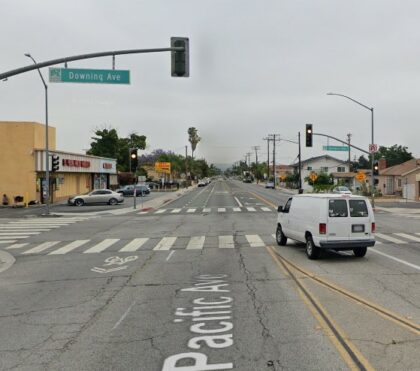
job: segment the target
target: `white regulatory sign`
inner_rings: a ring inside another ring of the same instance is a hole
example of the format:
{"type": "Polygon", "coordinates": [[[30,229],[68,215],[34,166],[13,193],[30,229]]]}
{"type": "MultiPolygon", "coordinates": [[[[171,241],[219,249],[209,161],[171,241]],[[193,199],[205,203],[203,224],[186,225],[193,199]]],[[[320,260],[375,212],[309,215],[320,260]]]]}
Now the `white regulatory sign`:
{"type": "Polygon", "coordinates": [[[376,153],[378,150],[378,145],[376,144],[369,144],[369,152],[372,153],[376,153]]]}

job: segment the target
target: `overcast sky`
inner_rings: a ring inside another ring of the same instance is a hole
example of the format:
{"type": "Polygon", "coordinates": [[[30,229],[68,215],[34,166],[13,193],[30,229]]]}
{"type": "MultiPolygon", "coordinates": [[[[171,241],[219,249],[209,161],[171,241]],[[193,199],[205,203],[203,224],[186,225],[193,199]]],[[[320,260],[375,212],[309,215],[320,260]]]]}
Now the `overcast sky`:
{"type": "MultiPolygon", "coordinates": [[[[240,159],[256,145],[261,146],[260,157],[266,158],[266,143],[261,139],[270,133],[281,134],[282,138],[296,139],[298,130],[304,134],[305,123],[313,123],[314,131],[345,138],[347,133],[352,133],[353,143],[367,149],[371,133],[371,112],[343,98],[325,95],[330,91],[350,96],[375,109],[375,143],[387,146],[397,144],[406,145],[415,156],[420,156],[420,50],[419,1],[361,0],[344,1],[332,0],[154,0],[145,1],[72,0],[13,1],[0,0],[1,17],[0,28],[0,73],[32,63],[23,55],[29,51],[38,62],[56,58],[86,53],[123,49],[169,47],[171,36],[184,36],[190,39],[190,78],[174,78],[170,76],[170,53],[141,54],[116,57],[116,68],[131,70],[131,85],[49,84],[50,124],[57,128],[57,148],[79,153],[88,148],[95,127],[114,126],[123,137],[133,131],[147,136],[148,150],[161,148],[184,154],[188,127],[196,126],[202,139],[195,153],[213,163],[232,163],[240,159]]],[[[38,74],[33,71],[0,82],[0,120],[44,122],[44,93],[38,74]]],[[[277,162],[291,163],[297,156],[297,146],[282,141],[278,147],[277,162]]],[[[111,57],[69,63],[69,67],[111,69],[111,57]]],[[[303,149],[303,158],[323,154],[322,147],[327,141],[319,137],[314,139],[314,149],[303,149]]],[[[345,160],[347,153],[327,152],[345,160]]],[[[43,69],[46,78],[49,69],[43,69]]]]}

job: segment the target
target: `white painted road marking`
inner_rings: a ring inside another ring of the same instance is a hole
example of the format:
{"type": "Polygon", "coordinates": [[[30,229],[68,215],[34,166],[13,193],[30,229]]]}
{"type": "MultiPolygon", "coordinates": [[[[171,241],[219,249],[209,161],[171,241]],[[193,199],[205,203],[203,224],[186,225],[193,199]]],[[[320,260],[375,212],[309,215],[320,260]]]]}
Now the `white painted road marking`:
{"type": "Polygon", "coordinates": [[[265,212],[269,212],[272,210],[270,208],[266,207],[261,207],[261,209],[265,212]]]}
{"type": "Polygon", "coordinates": [[[188,209],[187,212],[188,213],[193,213],[197,210],[194,208],[190,208],[192,209],[188,209]]]}
{"type": "Polygon", "coordinates": [[[265,245],[265,244],[259,236],[260,235],[247,235],[245,236],[247,240],[251,247],[264,247],[265,245]]]}
{"type": "Polygon", "coordinates": [[[369,250],[383,256],[395,261],[399,262],[399,263],[403,264],[420,271],[420,266],[410,263],[401,259],[395,257],[391,255],[386,254],[373,248],[370,248],[369,250]]]}
{"type": "Polygon", "coordinates": [[[166,209],[160,209],[156,211],[155,214],[159,214],[163,213],[167,211],[166,209]]]}
{"type": "Polygon", "coordinates": [[[211,212],[211,208],[204,208],[203,211],[204,213],[208,213],[211,212]]]}
{"type": "Polygon", "coordinates": [[[83,252],[86,253],[96,253],[104,251],[106,249],[114,244],[120,240],[118,239],[106,239],[85,251],[83,252]]]}
{"type": "Polygon", "coordinates": [[[67,253],[89,242],[91,240],[76,240],[56,250],[49,253],[48,255],[62,255],[67,253]]]}
{"type": "Polygon", "coordinates": [[[242,203],[239,201],[237,197],[234,197],[234,198],[238,204],[239,207],[243,207],[242,203]]]}
{"type": "Polygon", "coordinates": [[[227,235],[225,236],[219,236],[219,248],[234,248],[234,243],[233,236],[231,235],[227,235]]]}
{"type": "Polygon", "coordinates": [[[15,235],[11,236],[11,235],[4,236],[0,236],[0,240],[10,240],[10,238],[17,239],[24,239],[30,237],[30,236],[26,234],[27,235],[21,235],[17,236],[15,235]]]}
{"type": "Polygon", "coordinates": [[[47,242],[41,243],[41,244],[31,249],[24,252],[21,253],[23,254],[34,254],[39,253],[58,244],[61,241],[49,241],[47,242]]]}
{"type": "Polygon", "coordinates": [[[226,208],[218,208],[218,211],[219,213],[224,212],[222,213],[226,212],[226,208]]]}
{"type": "Polygon", "coordinates": [[[128,252],[135,251],[142,247],[149,239],[147,238],[136,238],[134,239],[123,247],[123,248],[118,251],[122,252],[128,252]]]}
{"type": "Polygon", "coordinates": [[[385,235],[381,233],[375,233],[377,237],[378,237],[385,240],[398,244],[406,244],[407,242],[400,240],[388,235],[385,235]]]}
{"type": "Polygon", "coordinates": [[[405,233],[393,233],[396,235],[407,239],[410,240],[417,242],[420,242],[420,238],[415,236],[410,235],[405,233]]]}
{"type": "Polygon", "coordinates": [[[133,301],[131,305],[130,305],[126,311],[116,323],[111,330],[112,331],[114,330],[119,326],[129,313],[134,305],[136,304],[136,301],[133,301]]]}
{"type": "Polygon", "coordinates": [[[20,232],[9,231],[4,233],[2,232],[0,232],[0,236],[9,236],[30,235],[36,235],[41,233],[39,232],[32,232],[34,231],[28,232],[24,232],[20,231],[20,232]]]}
{"type": "Polygon", "coordinates": [[[5,244],[14,243],[17,241],[15,240],[2,240],[1,242],[0,240],[0,244],[5,244]]]}
{"type": "Polygon", "coordinates": [[[203,248],[205,240],[205,236],[194,236],[193,238],[192,236],[186,248],[187,249],[197,249],[201,250],[203,248]]]}
{"type": "Polygon", "coordinates": [[[170,212],[173,213],[178,213],[183,209],[178,208],[176,209],[174,209],[170,212]]]}
{"type": "Polygon", "coordinates": [[[170,261],[169,260],[171,257],[175,252],[175,250],[172,250],[169,254],[166,259],[166,261],[170,261]]]}
{"type": "Polygon", "coordinates": [[[178,237],[165,237],[160,240],[160,242],[152,249],[155,250],[169,250],[175,242],[177,238],[178,237]]]}
{"type": "Polygon", "coordinates": [[[240,207],[234,207],[233,210],[235,212],[241,212],[242,211],[240,207]]]}
{"type": "Polygon", "coordinates": [[[10,249],[18,249],[26,246],[30,243],[18,243],[20,244],[15,244],[8,247],[7,246],[8,251],[10,249]]]}
{"type": "Polygon", "coordinates": [[[251,212],[255,212],[257,210],[253,207],[246,207],[247,210],[251,212]]]}

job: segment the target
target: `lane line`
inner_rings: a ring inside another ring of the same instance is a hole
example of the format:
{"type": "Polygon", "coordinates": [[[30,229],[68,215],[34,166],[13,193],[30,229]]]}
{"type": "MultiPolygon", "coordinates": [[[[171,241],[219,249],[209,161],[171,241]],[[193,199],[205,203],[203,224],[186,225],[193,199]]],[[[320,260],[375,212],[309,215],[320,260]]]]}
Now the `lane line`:
{"type": "Polygon", "coordinates": [[[119,326],[129,313],[134,305],[136,304],[136,301],[133,301],[131,305],[130,305],[126,311],[121,317],[115,324],[111,330],[112,331],[116,329],[119,326]]]}
{"type": "Polygon", "coordinates": [[[234,248],[234,243],[233,236],[231,235],[226,235],[224,236],[220,236],[218,237],[219,241],[219,248],[234,248]]]}
{"type": "Polygon", "coordinates": [[[41,244],[29,250],[22,252],[22,254],[34,254],[39,253],[60,243],[60,241],[50,241],[42,243],[41,244]]]}
{"type": "Polygon", "coordinates": [[[391,236],[376,232],[375,235],[381,239],[385,240],[398,244],[407,244],[407,242],[405,241],[400,240],[395,238],[391,236]]]}
{"type": "Polygon", "coordinates": [[[169,260],[175,252],[175,250],[172,250],[169,254],[166,259],[166,261],[170,261],[169,260]]]}
{"type": "Polygon", "coordinates": [[[191,237],[189,242],[186,248],[188,250],[202,250],[205,242],[205,236],[194,236],[192,237],[191,237]]]}
{"type": "Polygon", "coordinates": [[[234,198],[238,204],[238,206],[242,208],[244,206],[242,204],[236,196],[234,196],[234,198]]]}
{"type": "Polygon", "coordinates": [[[163,237],[159,242],[153,249],[154,250],[170,250],[170,249],[176,241],[177,237],[163,237]]]}
{"type": "Polygon", "coordinates": [[[406,261],[387,254],[377,250],[373,248],[370,248],[369,251],[371,251],[383,256],[400,263],[410,267],[419,271],[420,271],[420,266],[410,263],[406,261]]]}
{"type": "Polygon", "coordinates": [[[119,250],[121,252],[129,252],[136,251],[144,245],[149,239],[150,238],[136,238],[131,241],[132,242],[127,243],[124,247],[119,250]]]}
{"type": "Polygon", "coordinates": [[[76,240],[56,250],[49,253],[48,255],[62,255],[67,253],[89,242],[91,240],[76,240]]]}
{"type": "Polygon", "coordinates": [[[405,233],[395,233],[393,234],[407,239],[410,240],[417,242],[420,242],[420,238],[415,236],[410,235],[405,233]]]}
{"type": "Polygon", "coordinates": [[[277,206],[263,197],[258,195],[253,192],[248,191],[248,193],[252,194],[255,197],[266,204],[267,205],[272,207],[277,210],[277,206]]]}
{"type": "Polygon", "coordinates": [[[264,247],[265,245],[265,244],[262,239],[261,239],[259,235],[247,235],[245,236],[247,240],[251,247],[264,247]]]}
{"type": "Polygon", "coordinates": [[[114,244],[120,240],[121,239],[106,239],[104,240],[85,251],[83,252],[86,253],[98,253],[103,251],[114,244]]]}

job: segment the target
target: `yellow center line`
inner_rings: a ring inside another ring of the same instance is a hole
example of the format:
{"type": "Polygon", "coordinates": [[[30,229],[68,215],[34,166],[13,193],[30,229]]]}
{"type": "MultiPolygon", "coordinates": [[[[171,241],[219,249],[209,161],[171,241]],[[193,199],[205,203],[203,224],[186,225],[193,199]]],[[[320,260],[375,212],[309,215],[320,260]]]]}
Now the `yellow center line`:
{"type": "Polygon", "coordinates": [[[318,322],[330,341],[335,347],[343,360],[351,370],[358,370],[362,369],[370,371],[375,369],[373,367],[353,343],[349,340],[349,336],[336,324],[329,313],[308,289],[304,284],[297,279],[291,271],[290,266],[279,258],[275,253],[273,247],[267,245],[266,249],[278,266],[282,266],[282,271],[287,271],[289,276],[292,277],[297,285],[296,289],[305,304],[311,313],[318,322]]]}
{"type": "Polygon", "coordinates": [[[250,191],[246,191],[251,194],[255,197],[269,206],[274,207],[272,208],[277,209],[277,206],[279,206],[272,203],[263,197],[258,195],[258,194],[255,193],[250,191]]]}

